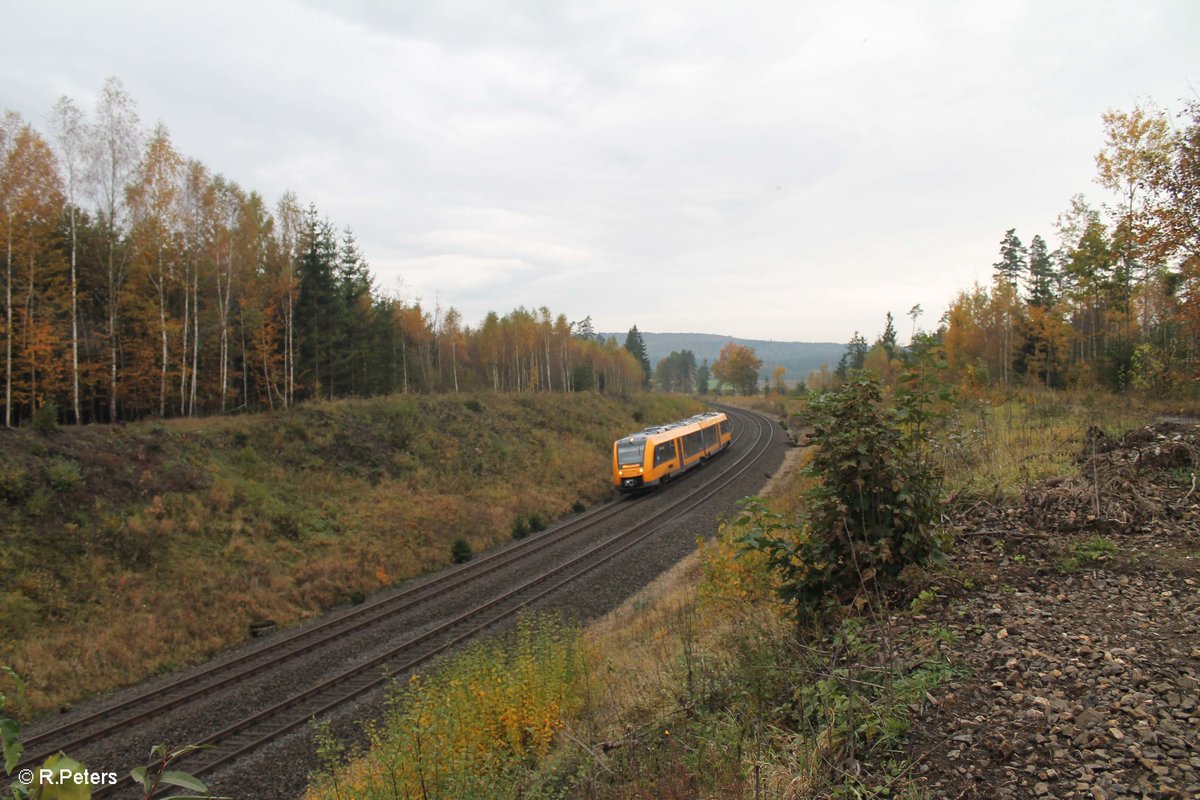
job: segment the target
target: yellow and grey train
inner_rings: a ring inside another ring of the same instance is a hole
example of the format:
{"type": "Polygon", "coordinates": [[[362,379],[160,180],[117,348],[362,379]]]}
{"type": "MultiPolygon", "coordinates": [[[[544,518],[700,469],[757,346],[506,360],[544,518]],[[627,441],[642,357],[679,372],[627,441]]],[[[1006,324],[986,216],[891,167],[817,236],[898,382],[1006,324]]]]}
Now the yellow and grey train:
{"type": "Polygon", "coordinates": [[[633,493],[651,489],[690,469],[729,447],[731,443],[731,423],[724,412],[711,411],[670,424],[649,427],[619,439],[613,445],[613,482],[620,492],[633,493]]]}

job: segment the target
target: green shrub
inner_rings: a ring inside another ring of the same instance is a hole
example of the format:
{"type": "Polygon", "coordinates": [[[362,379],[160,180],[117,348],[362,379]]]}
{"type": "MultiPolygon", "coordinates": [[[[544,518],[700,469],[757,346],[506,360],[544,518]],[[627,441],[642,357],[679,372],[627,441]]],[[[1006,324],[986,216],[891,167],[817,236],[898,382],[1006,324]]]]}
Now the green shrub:
{"type": "Polygon", "coordinates": [[[535,512],[528,517],[528,525],[529,531],[534,533],[542,531],[546,529],[547,525],[546,521],[541,514],[535,512]]]}
{"type": "Polygon", "coordinates": [[[828,601],[845,599],[862,585],[897,575],[905,566],[925,561],[938,549],[933,525],[938,518],[943,476],[931,459],[928,426],[933,395],[922,390],[899,395],[897,407],[884,402],[879,382],[867,373],[856,373],[838,390],[813,399],[811,406],[817,449],[807,470],[816,480],[806,493],[801,527],[792,526],[757,502],[748,503],[739,524],[748,532],[741,538],[742,549],[763,552],[779,579],[777,592],[800,611],[811,610],[828,601]]]}
{"type": "Polygon", "coordinates": [[[12,503],[18,502],[25,497],[28,490],[27,470],[19,464],[4,460],[0,460],[0,499],[12,503]]]}
{"type": "Polygon", "coordinates": [[[59,414],[57,404],[53,401],[49,401],[41,406],[34,414],[31,424],[34,430],[43,436],[47,436],[59,431],[58,414],[59,414]]]}
{"type": "Polygon", "coordinates": [[[572,511],[575,513],[580,513],[586,510],[586,504],[581,500],[576,500],[572,505],[572,511]]]}
{"type": "Polygon", "coordinates": [[[82,474],[79,467],[75,462],[61,458],[55,458],[45,468],[46,479],[53,489],[59,492],[67,492],[73,489],[82,482],[82,474]]]}
{"type": "Polygon", "coordinates": [[[525,518],[519,516],[514,521],[512,525],[512,538],[517,540],[525,538],[530,532],[530,528],[525,518]]]}
{"type": "Polygon", "coordinates": [[[241,466],[249,468],[257,468],[261,463],[261,459],[255,448],[251,444],[246,444],[234,455],[234,461],[241,466]]]}
{"type": "Polygon", "coordinates": [[[451,556],[454,563],[459,564],[468,562],[472,559],[473,555],[471,546],[465,537],[457,537],[451,545],[451,556]]]}
{"type": "Polygon", "coordinates": [[[49,511],[50,507],[50,496],[44,488],[38,488],[29,495],[25,501],[25,509],[28,514],[34,517],[41,517],[49,511]]]}

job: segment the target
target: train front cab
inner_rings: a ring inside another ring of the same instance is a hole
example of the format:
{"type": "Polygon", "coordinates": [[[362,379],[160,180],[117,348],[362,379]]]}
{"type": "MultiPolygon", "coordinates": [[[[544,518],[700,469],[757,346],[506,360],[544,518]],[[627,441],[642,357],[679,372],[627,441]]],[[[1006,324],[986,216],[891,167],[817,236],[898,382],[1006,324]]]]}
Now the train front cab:
{"type": "Polygon", "coordinates": [[[620,492],[637,492],[646,488],[646,462],[648,437],[640,433],[617,440],[614,444],[613,457],[614,482],[620,492]]]}

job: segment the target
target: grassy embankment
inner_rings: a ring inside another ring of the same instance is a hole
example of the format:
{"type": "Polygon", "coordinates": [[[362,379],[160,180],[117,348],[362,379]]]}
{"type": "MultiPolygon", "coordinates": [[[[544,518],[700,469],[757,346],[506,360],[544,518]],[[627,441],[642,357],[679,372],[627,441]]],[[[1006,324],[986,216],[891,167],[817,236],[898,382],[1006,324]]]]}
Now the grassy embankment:
{"type": "Polygon", "coordinates": [[[519,520],[552,520],[608,496],[610,441],[645,422],[678,418],[700,408],[686,399],[642,396],[631,403],[596,395],[408,396],[312,404],[284,413],[65,429],[44,436],[27,429],[0,433],[0,664],[11,665],[30,682],[28,695],[14,712],[26,718],[137,679],[200,659],[245,638],[250,624],[268,620],[285,625],[450,562],[451,541],[464,536],[475,551],[508,538],[519,520]]]}
{"type": "MultiPolygon", "coordinates": [[[[715,539],[618,611],[585,632],[559,631],[559,656],[544,661],[557,666],[526,679],[528,695],[493,700],[489,713],[496,720],[533,705],[532,697],[552,695],[560,701],[552,707],[544,706],[533,731],[557,730],[554,746],[519,747],[503,737],[485,734],[473,739],[470,727],[455,729],[452,749],[412,750],[412,720],[399,711],[392,728],[375,732],[373,751],[344,770],[322,776],[309,792],[312,800],[427,796],[640,798],[751,797],[800,798],[831,789],[839,796],[920,797],[908,788],[909,765],[898,757],[913,705],[954,675],[940,648],[950,632],[921,624],[907,626],[902,638],[892,641],[874,636],[889,615],[919,612],[933,597],[928,573],[915,573],[886,608],[870,603],[856,615],[797,639],[795,624],[773,596],[769,579],[754,555],[736,558],[735,529],[726,525],[715,539]],[[866,785],[855,774],[855,763],[869,751],[876,762],[891,763],[890,773],[866,785]],[[421,787],[396,780],[398,766],[427,779],[421,787]]],[[[1148,421],[1151,413],[1126,400],[1047,394],[1026,394],[969,403],[952,416],[940,439],[948,494],[967,504],[1011,498],[1044,477],[1073,473],[1086,430],[1094,426],[1115,433],[1148,421]]],[[[418,707],[456,707],[445,686],[482,687],[482,677],[461,673],[452,661],[443,676],[411,689],[406,699],[418,707]]],[[[779,514],[792,515],[808,477],[795,470],[773,488],[770,504],[779,514]]],[[[793,400],[772,401],[772,410],[794,411],[793,400]]]]}

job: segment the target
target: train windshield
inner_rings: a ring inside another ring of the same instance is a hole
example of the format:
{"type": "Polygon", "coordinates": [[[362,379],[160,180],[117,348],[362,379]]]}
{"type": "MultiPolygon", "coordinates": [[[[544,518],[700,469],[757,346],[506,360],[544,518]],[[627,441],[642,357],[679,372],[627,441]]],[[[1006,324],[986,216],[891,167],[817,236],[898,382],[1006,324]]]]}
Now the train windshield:
{"type": "Polygon", "coordinates": [[[645,450],[645,439],[631,442],[627,440],[621,440],[617,445],[618,464],[642,464],[644,460],[645,450]]]}

